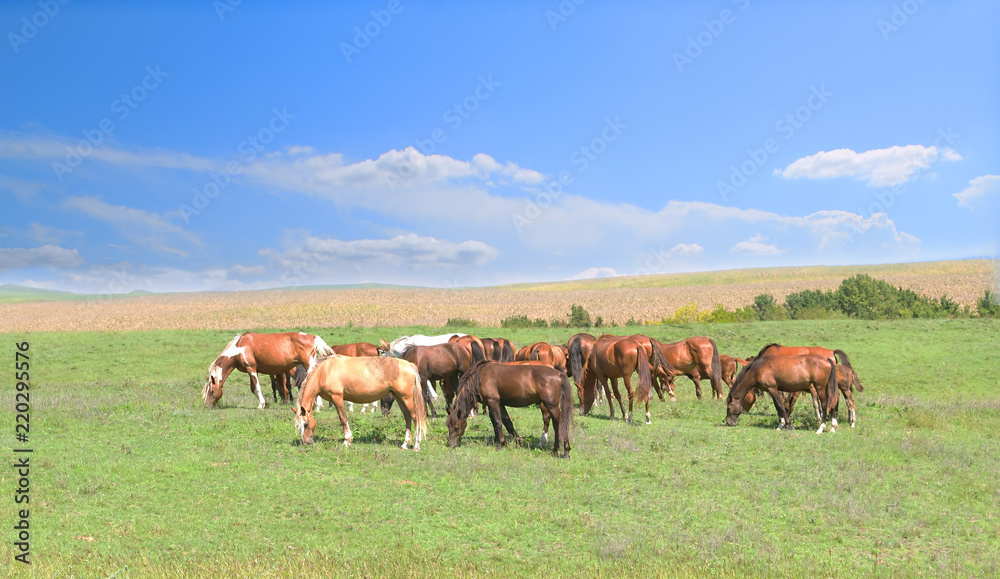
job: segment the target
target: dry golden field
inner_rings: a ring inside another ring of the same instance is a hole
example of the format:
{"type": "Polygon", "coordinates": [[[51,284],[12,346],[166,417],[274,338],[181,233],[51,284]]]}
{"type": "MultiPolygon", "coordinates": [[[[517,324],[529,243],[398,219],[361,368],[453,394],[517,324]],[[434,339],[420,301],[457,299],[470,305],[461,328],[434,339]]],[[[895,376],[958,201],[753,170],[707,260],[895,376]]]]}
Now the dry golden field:
{"type": "Polygon", "coordinates": [[[164,294],[105,299],[0,304],[0,332],[47,331],[110,331],[160,329],[226,329],[328,327],[350,324],[365,326],[443,325],[448,318],[465,317],[485,326],[497,326],[504,317],[523,314],[533,319],[565,318],[572,304],[582,304],[594,317],[601,316],[607,322],[660,320],[691,301],[706,310],[719,303],[731,309],[748,305],[758,293],[772,293],[780,302],[786,294],[809,289],[833,290],[844,277],[863,272],[925,295],[939,297],[944,293],[961,304],[973,304],[985,289],[996,287],[996,267],[991,259],[870,266],[769,268],[686,274],[676,274],[470,289],[392,289],[282,290],[164,294]]]}

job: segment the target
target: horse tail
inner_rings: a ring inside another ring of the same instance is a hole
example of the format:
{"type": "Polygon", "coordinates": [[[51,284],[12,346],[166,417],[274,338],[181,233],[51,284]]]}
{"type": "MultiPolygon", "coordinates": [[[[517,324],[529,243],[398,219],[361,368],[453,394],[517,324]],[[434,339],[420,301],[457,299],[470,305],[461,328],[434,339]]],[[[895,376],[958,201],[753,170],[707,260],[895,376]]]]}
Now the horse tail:
{"type": "Polygon", "coordinates": [[[833,359],[828,359],[830,366],[830,372],[827,383],[827,414],[831,413],[837,402],[836,398],[839,394],[836,367],[836,361],[833,359]]]}
{"type": "Polygon", "coordinates": [[[504,362],[514,362],[514,352],[512,344],[509,340],[505,339],[503,341],[503,349],[501,361],[504,362]]]}
{"type": "Polygon", "coordinates": [[[559,425],[559,439],[563,444],[568,456],[569,443],[568,438],[569,427],[572,421],[574,408],[572,389],[568,378],[565,373],[560,375],[561,385],[561,390],[559,414],[560,414],[559,425]]]}
{"type": "Polygon", "coordinates": [[[661,371],[665,378],[673,374],[675,370],[665,357],[661,348],[662,343],[652,338],[650,338],[652,349],[653,368],[661,371]]]}
{"type": "Polygon", "coordinates": [[[474,363],[486,360],[485,354],[481,346],[475,341],[471,341],[470,345],[472,360],[473,364],[474,363]]]}
{"type": "Polygon", "coordinates": [[[453,407],[452,412],[457,414],[457,418],[462,419],[468,417],[469,413],[476,408],[480,380],[481,370],[491,362],[485,360],[474,363],[462,377],[457,388],[458,392],[453,407]]]}
{"type": "Polygon", "coordinates": [[[427,423],[426,405],[422,393],[423,387],[419,371],[414,364],[407,362],[413,370],[414,376],[414,380],[412,393],[413,403],[414,437],[414,442],[417,443],[426,437],[427,423]]]}
{"type": "Polygon", "coordinates": [[[632,400],[642,403],[649,401],[652,379],[651,370],[649,362],[645,354],[645,350],[640,346],[637,350],[637,371],[639,378],[639,386],[635,391],[632,400]]]}
{"type": "Polygon", "coordinates": [[[773,347],[778,348],[782,347],[777,343],[771,343],[764,346],[754,358],[759,358],[763,357],[766,351],[773,347]]]}
{"type": "Polygon", "coordinates": [[[582,356],[582,337],[577,334],[571,341],[569,349],[569,362],[571,373],[576,384],[582,384],[583,380],[583,371],[582,367],[583,363],[582,356]]]}
{"type": "Polygon", "coordinates": [[[749,365],[750,361],[741,358],[735,357],[732,358],[739,364],[743,366],[749,365]]]}
{"type": "Polygon", "coordinates": [[[314,336],[314,353],[318,359],[319,358],[326,357],[335,354],[333,350],[322,338],[318,336],[314,336]]]}
{"type": "Polygon", "coordinates": [[[847,354],[843,350],[837,349],[834,352],[835,356],[839,359],[841,364],[849,369],[852,374],[852,380],[851,384],[852,388],[856,384],[859,392],[863,392],[864,388],[857,373],[853,368],[847,354]]]}
{"type": "Polygon", "coordinates": [[[710,344],[712,345],[713,351],[711,363],[711,374],[710,379],[713,390],[721,395],[722,391],[722,370],[719,350],[714,340],[709,339],[710,344]]]}
{"type": "Polygon", "coordinates": [[[295,374],[293,387],[298,388],[300,400],[303,387],[309,374],[311,374],[318,364],[312,364],[310,368],[306,368],[303,363],[299,362],[295,368],[295,374]]]}

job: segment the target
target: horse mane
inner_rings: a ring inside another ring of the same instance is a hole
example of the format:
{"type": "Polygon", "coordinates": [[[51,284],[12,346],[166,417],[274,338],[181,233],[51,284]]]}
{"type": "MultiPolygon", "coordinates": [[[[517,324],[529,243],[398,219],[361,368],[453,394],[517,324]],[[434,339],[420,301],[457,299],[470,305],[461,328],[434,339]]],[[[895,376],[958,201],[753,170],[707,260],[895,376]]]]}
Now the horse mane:
{"type": "Polygon", "coordinates": [[[484,359],[471,365],[469,369],[462,377],[457,388],[458,392],[452,412],[461,419],[466,418],[472,410],[476,409],[478,398],[481,372],[484,367],[494,362],[484,359]]]}
{"type": "Polygon", "coordinates": [[[329,358],[338,357],[338,355],[334,353],[321,357],[317,357],[308,370],[301,362],[296,365],[295,371],[294,384],[288,388],[290,389],[293,387],[298,388],[297,406],[301,408],[302,395],[307,381],[322,362],[329,358]]]}
{"type": "MultiPolygon", "coordinates": [[[[745,374],[753,368],[755,368],[766,361],[767,358],[759,355],[742,368],[734,379],[732,389],[731,387],[731,392],[735,391],[740,384],[745,374]]],[[[770,345],[764,348],[770,347],[770,345]]]]}
{"type": "Polygon", "coordinates": [[[416,345],[415,344],[411,342],[402,350],[399,353],[398,358],[402,359],[403,358],[407,355],[409,351],[416,347],[416,345]]]}
{"type": "Polygon", "coordinates": [[[772,347],[781,348],[781,345],[777,343],[771,343],[764,346],[758,353],[755,357],[757,359],[763,357],[765,352],[772,347]]]}

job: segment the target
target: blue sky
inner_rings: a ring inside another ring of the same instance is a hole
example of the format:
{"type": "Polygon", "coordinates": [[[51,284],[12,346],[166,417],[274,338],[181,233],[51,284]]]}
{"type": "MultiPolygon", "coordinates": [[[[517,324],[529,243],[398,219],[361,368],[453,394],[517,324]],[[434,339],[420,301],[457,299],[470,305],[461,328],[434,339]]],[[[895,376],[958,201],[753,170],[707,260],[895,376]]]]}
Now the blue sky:
{"type": "Polygon", "coordinates": [[[647,3],[508,2],[497,5],[403,0],[330,4],[319,2],[43,2],[0,4],[2,95],[0,119],[0,282],[85,292],[225,290],[368,281],[446,287],[764,266],[861,264],[992,256],[997,253],[1000,198],[997,104],[1000,7],[988,1],[811,3],[738,1],[647,3]]]}

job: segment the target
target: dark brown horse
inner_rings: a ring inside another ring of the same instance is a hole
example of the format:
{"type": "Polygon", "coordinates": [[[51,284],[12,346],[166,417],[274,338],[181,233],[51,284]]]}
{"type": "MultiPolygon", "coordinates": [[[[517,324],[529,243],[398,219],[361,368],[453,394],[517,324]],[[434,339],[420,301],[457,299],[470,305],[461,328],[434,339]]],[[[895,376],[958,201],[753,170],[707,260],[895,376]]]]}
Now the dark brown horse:
{"type": "MultiPolygon", "coordinates": [[[[814,354],[826,358],[833,358],[848,369],[850,374],[848,381],[841,384],[840,389],[848,403],[850,426],[854,427],[856,422],[855,405],[852,392],[854,385],[857,385],[858,391],[863,392],[864,388],[846,353],[840,349],[830,349],[816,346],[800,347],[782,346],[776,343],[772,343],[763,347],[756,356],[749,358],[751,361],[762,356],[780,356],[814,354]]],[[[800,393],[795,392],[788,395],[786,402],[790,414],[800,393]]]]}
{"type": "Polygon", "coordinates": [[[300,366],[296,372],[299,389],[298,404],[292,410],[295,417],[295,425],[304,444],[312,443],[316,422],[313,415],[314,405],[320,397],[332,403],[337,411],[343,428],[345,445],[350,445],[353,439],[343,402],[373,403],[390,394],[399,401],[406,425],[405,435],[402,448],[406,449],[412,440],[415,452],[420,450],[420,442],[426,434],[426,417],[419,377],[414,366],[404,360],[391,357],[351,357],[332,355],[317,362],[309,372],[300,366]]]}
{"type": "MultiPolygon", "coordinates": [[[[446,411],[450,413],[455,395],[459,377],[468,370],[473,363],[484,359],[483,353],[478,343],[472,343],[468,349],[454,342],[429,346],[414,346],[405,351],[402,357],[416,366],[425,389],[424,397],[428,404],[431,416],[436,417],[436,411],[432,403],[429,389],[433,387],[433,382],[440,382],[446,402],[446,411]]],[[[385,404],[382,411],[386,411],[385,404]]]]}
{"type": "Polygon", "coordinates": [[[233,369],[249,374],[252,393],[256,395],[259,401],[258,409],[263,409],[267,403],[260,389],[258,374],[274,375],[287,373],[301,363],[306,369],[311,368],[317,357],[327,356],[333,353],[331,349],[320,337],[299,332],[269,334],[245,333],[234,337],[210,366],[203,391],[203,398],[206,409],[213,407],[222,396],[224,383],[233,369]]]}
{"type": "MultiPolygon", "coordinates": [[[[851,428],[855,427],[855,421],[854,402],[851,394],[851,390],[853,378],[853,370],[841,364],[836,364],[838,387],[841,393],[848,402],[851,428]]],[[[793,392],[786,395],[784,401],[789,416],[793,413],[795,404],[799,396],[803,392],[793,392]]],[[[758,390],[752,390],[743,399],[742,403],[743,411],[748,412],[752,407],[758,394],[762,392],[758,390]]],[[[839,402],[833,409],[832,420],[832,424],[836,427],[838,418],[839,402]]],[[[814,400],[814,410],[816,406],[816,400],[814,400]]],[[[817,419],[821,418],[817,413],[817,419]]]]}
{"type": "MultiPolygon", "coordinates": [[[[743,401],[747,394],[756,389],[765,390],[770,394],[779,418],[779,430],[792,427],[782,393],[804,391],[812,393],[817,413],[821,423],[817,433],[822,433],[826,426],[827,417],[831,416],[838,401],[838,384],[835,360],[810,354],[795,356],[768,356],[757,358],[740,372],[727,398],[727,408],[726,425],[735,426],[743,409],[743,401]]],[[[836,423],[834,418],[830,431],[835,433],[836,423]]]]}
{"type": "Polygon", "coordinates": [[[569,458],[570,444],[568,435],[573,413],[572,392],[568,377],[563,373],[547,365],[521,364],[499,364],[487,360],[475,363],[463,377],[459,387],[460,391],[454,407],[447,420],[449,446],[455,448],[465,431],[469,414],[482,402],[488,407],[498,450],[508,442],[503,432],[504,427],[513,439],[519,439],[505,407],[525,407],[534,404],[540,404],[543,420],[542,444],[547,443],[547,433],[550,420],[554,423],[555,436],[552,449],[553,455],[558,455],[561,441],[564,451],[564,456],[569,458]]]}
{"type": "Polygon", "coordinates": [[[659,375],[666,383],[671,400],[675,398],[674,389],[674,377],[681,375],[688,376],[695,385],[696,395],[698,399],[702,398],[700,381],[706,378],[710,379],[713,391],[713,398],[721,398],[725,396],[723,377],[719,351],[714,341],[706,337],[693,337],[676,343],[660,343],[660,349],[665,358],[674,369],[672,373],[659,375]]]}
{"type": "Polygon", "coordinates": [[[668,372],[672,369],[657,348],[653,350],[653,364],[651,365],[645,349],[640,343],[629,338],[611,337],[599,339],[595,342],[583,373],[583,383],[577,390],[582,401],[581,414],[589,413],[595,398],[596,385],[600,384],[608,399],[610,417],[614,419],[614,406],[611,398],[612,392],[619,405],[624,419],[631,421],[634,401],[638,400],[646,405],[646,423],[650,424],[650,416],[648,406],[653,370],[668,372]],[[617,386],[617,378],[622,378],[629,396],[630,406],[628,413],[625,412],[622,398],[617,386]],[[634,371],[639,377],[639,386],[633,394],[631,376],[634,371]],[[611,391],[608,387],[609,378],[611,383],[611,391]]]}

